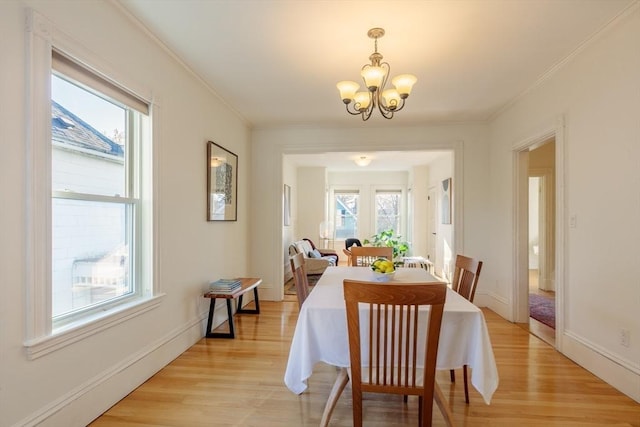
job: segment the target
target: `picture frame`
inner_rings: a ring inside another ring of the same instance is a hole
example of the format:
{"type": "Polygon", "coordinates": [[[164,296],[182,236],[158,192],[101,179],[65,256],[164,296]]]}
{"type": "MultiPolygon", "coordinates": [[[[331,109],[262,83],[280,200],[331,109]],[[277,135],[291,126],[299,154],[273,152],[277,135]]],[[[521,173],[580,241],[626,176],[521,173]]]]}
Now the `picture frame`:
{"type": "Polygon", "coordinates": [[[211,141],[207,141],[207,221],[237,221],[237,196],[238,174],[238,155],[211,141]]]}
{"type": "Polygon", "coordinates": [[[285,227],[291,225],[291,188],[288,184],[284,184],[283,201],[283,223],[285,227]]]}
{"type": "Polygon", "coordinates": [[[441,224],[451,224],[452,218],[451,212],[452,210],[452,206],[451,202],[452,198],[452,178],[448,178],[442,181],[441,194],[441,224]]]}

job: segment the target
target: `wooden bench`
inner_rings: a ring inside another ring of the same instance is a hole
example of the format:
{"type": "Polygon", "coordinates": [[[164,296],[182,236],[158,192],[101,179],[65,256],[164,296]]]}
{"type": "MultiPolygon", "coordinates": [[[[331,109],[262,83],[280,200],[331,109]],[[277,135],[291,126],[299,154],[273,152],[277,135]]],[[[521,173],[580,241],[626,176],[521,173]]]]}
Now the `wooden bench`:
{"type": "Polygon", "coordinates": [[[237,299],[237,306],[236,313],[260,314],[258,291],[258,287],[263,281],[258,278],[238,278],[241,282],[241,287],[235,292],[231,294],[219,293],[212,291],[207,292],[203,297],[211,299],[210,304],[206,334],[206,338],[235,338],[232,304],[232,300],[237,299]],[[215,307],[216,298],[221,298],[226,299],[226,303],[228,316],[229,332],[211,332],[215,307]],[[242,308],[242,303],[243,295],[253,289],[254,295],[255,309],[246,309],[242,308]]]}

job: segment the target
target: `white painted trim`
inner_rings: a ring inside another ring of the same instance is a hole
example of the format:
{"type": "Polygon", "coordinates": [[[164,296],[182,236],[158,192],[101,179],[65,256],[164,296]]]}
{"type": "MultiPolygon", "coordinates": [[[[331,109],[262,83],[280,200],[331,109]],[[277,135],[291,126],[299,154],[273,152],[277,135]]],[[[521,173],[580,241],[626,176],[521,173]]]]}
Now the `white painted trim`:
{"type": "Polygon", "coordinates": [[[580,54],[602,38],[610,30],[617,27],[619,23],[635,12],[640,6],[640,2],[635,0],[602,27],[598,29],[595,33],[591,35],[576,48],[572,52],[550,68],[543,74],[532,84],[491,114],[486,121],[488,123],[492,122],[519,101],[524,98],[535,89],[539,87],[554,76],[568,64],[576,58],[580,54]]]}
{"type": "Polygon", "coordinates": [[[148,299],[142,300],[137,300],[126,306],[119,305],[112,311],[105,314],[100,314],[94,318],[89,319],[83,318],[83,323],[79,326],[70,328],[55,334],[32,339],[25,342],[24,345],[27,349],[27,354],[30,360],[36,359],[73,343],[129,320],[157,307],[161,304],[164,295],[159,295],[148,299]]]}
{"type": "Polygon", "coordinates": [[[235,114],[242,123],[250,129],[253,125],[233,106],[224,99],[203,77],[187,64],[187,62],[177,55],[175,51],[170,48],[150,30],[135,16],[128,10],[117,0],[107,0],[112,5],[148,37],[169,57],[171,58],[186,71],[227,108],[234,114],[235,114]]]}
{"type": "MultiPolygon", "coordinates": [[[[162,299],[157,285],[158,267],[157,221],[144,221],[150,228],[144,241],[151,242],[154,259],[144,259],[146,271],[150,274],[145,279],[148,284],[142,291],[142,297],[84,319],[80,326],[52,331],[51,271],[52,265],[50,249],[52,245],[51,216],[51,150],[49,146],[51,139],[51,91],[50,84],[52,49],[54,44],[63,51],[70,52],[83,63],[93,64],[90,68],[103,76],[105,70],[115,78],[120,79],[125,87],[145,100],[151,99],[151,91],[138,84],[134,84],[121,73],[117,73],[102,59],[60,31],[44,17],[32,9],[27,9],[26,31],[27,81],[26,112],[26,198],[25,309],[26,315],[25,342],[28,358],[35,359],[157,307],[162,299]]],[[[147,194],[144,201],[158,194],[158,174],[155,170],[160,161],[150,152],[145,154],[154,168],[147,194]]],[[[152,150],[156,144],[152,137],[160,135],[157,123],[152,121],[154,128],[150,130],[153,143],[147,149],[152,150]]],[[[158,201],[153,197],[151,208],[153,216],[158,213],[158,201]]],[[[152,114],[159,114],[157,102],[151,104],[152,114]]]]}
{"type": "Polygon", "coordinates": [[[51,331],[52,305],[48,285],[51,281],[51,258],[48,250],[51,246],[51,230],[46,219],[51,217],[51,185],[46,185],[51,175],[51,150],[41,149],[40,145],[51,140],[50,79],[52,35],[53,28],[50,22],[30,8],[27,12],[27,21],[26,25],[27,39],[26,53],[27,57],[26,136],[26,203],[25,210],[26,214],[25,293],[26,328],[25,332],[27,339],[49,335],[51,331]]]}
{"type": "Polygon", "coordinates": [[[522,239],[522,233],[518,228],[518,216],[522,208],[520,205],[523,189],[518,188],[521,182],[524,166],[519,158],[526,149],[533,148],[551,138],[555,138],[555,187],[556,215],[555,219],[556,233],[555,267],[556,271],[556,320],[555,347],[562,353],[562,339],[564,327],[564,288],[569,279],[565,275],[565,261],[568,257],[568,246],[565,236],[565,206],[566,201],[564,196],[566,163],[565,156],[566,147],[564,130],[565,124],[564,116],[558,116],[554,122],[548,124],[528,137],[514,143],[512,147],[513,177],[513,221],[514,245],[513,250],[514,256],[512,260],[513,268],[512,306],[511,313],[516,322],[523,321],[523,309],[522,293],[527,291],[521,277],[524,273],[520,267],[523,263],[521,243],[522,239]]]}
{"type": "MultiPolygon", "coordinates": [[[[51,402],[17,423],[13,427],[37,426],[62,412],[68,412],[65,422],[56,425],[70,425],[79,423],[77,415],[82,409],[74,410],[74,405],[84,406],[79,400],[92,393],[101,394],[97,389],[110,381],[117,381],[117,375],[125,375],[129,378],[135,378],[131,381],[139,385],[196,342],[202,337],[202,315],[171,331],[152,343],[142,348],[136,353],[105,370],[51,402]],[[161,347],[165,346],[174,347],[167,350],[161,347]],[[180,345],[183,340],[186,345],[180,345]]],[[[104,402],[103,411],[107,409],[125,395],[123,395],[111,402],[104,402]]],[[[95,411],[91,411],[91,415],[95,418],[95,411]]],[[[92,421],[92,419],[86,419],[83,423],[92,421]]]]}
{"type": "Polygon", "coordinates": [[[604,348],[586,339],[571,332],[565,332],[563,342],[563,353],[572,360],[581,366],[588,370],[640,404],[640,364],[619,357],[613,354],[604,348]]]}
{"type": "MultiPolygon", "coordinates": [[[[454,202],[453,229],[453,244],[452,253],[462,253],[464,249],[464,162],[464,142],[459,140],[426,144],[422,141],[414,142],[388,141],[358,141],[353,144],[349,145],[349,151],[435,151],[448,150],[453,152],[454,159],[453,174],[454,202]]],[[[271,158],[262,160],[271,164],[275,170],[283,171],[283,156],[289,154],[308,154],[345,151],[344,145],[339,141],[325,144],[321,147],[311,146],[306,141],[294,141],[275,146],[270,152],[271,158]]],[[[281,296],[275,300],[283,299],[284,271],[281,266],[280,254],[285,253],[285,244],[282,239],[284,225],[281,220],[283,213],[281,203],[277,214],[275,218],[263,217],[263,223],[277,224],[269,229],[272,234],[270,241],[280,241],[282,245],[279,252],[273,251],[269,265],[278,270],[268,277],[275,277],[277,281],[272,292],[281,296]]],[[[281,174],[274,174],[275,178],[271,188],[272,194],[280,194],[284,181],[281,174]]]]}
{"type": "Polygon", "coordinates": [[[565,262],[569,259],[569,251],[568,238],[566,234],[568,200],[565,196],[565,190],[568,180],[566,176],[567,172],[567,158],[566,153],[568,148],[565,139],[565,121],[564,116],[559,116],[556,121],[556,132],[555,136],[556,146],[555,160],[556,170],[554,174],[555,178],[556,234],[556,255],[555,266],[556,270],[555,279],[556,301],[556,347],[563,353],[563,334],[558,331],[563,331],[565,323],[564,317],[565,297],[565,287],[569,280],[565,266],[565,262]]]}

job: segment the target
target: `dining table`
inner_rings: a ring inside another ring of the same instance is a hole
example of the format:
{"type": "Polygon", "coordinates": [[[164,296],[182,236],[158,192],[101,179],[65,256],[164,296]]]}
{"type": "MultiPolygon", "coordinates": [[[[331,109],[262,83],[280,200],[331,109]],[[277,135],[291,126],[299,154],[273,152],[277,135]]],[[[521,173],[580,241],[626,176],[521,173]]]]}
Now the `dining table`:
{"type": "MultiPolygon", "coordinates": [[[[343,290],[344,279],[367,281],[375,281],[375,277],[369,267],[334,266],[327,268],[302,305],[299,314],[290,348],[288,361],[284,377],[285,384],[292,393],[299,394],[307,389],[307,381],[313,373],[314,367],[320,362],[341,368],[348,368],[350,364],[346,311],[343,290]]],[[[481,309],[449,288],[447,293],[442,322],[436,366],[437,370],[448,370],[460,368],[466,365],[471,369],[471,384],[481,395],[485,403],[489,404],[499,382],[498,372],[485,319],[481,309]]],[[[410,283],[441,282],[423,268],[397,268],[392,281],[410,283]]],[[[386,282],[381,282],[380,286],[385,286],[386,282]]]]}

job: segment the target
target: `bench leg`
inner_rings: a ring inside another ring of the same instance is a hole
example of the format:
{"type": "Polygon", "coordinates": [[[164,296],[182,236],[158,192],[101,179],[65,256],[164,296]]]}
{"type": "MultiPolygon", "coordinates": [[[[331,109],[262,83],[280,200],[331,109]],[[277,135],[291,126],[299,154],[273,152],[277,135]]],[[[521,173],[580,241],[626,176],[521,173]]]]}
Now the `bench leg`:
{"type": "Polygon", "coordinates": [[[242,301],[243,295],[238,296],[238,307],[236,311],[236,313],[254,314],[259,314],[260,312],[259,300],[258,295],[258,291],[257,287],[253,289],[254,295],[254,297],[255,309],[246,309],[242,308],[242,301]]]}
{"type": "Polygon", "coordinates": [[[226,299],[226,302],[228,317],[229,332],[211,332],[211,326],[213,317],[213,313],[215,306],[215,298],[212,297],[210,307],[208,324],[206,338],[228,338],[232,339],[235,338],[233,315],[231,299],[226,299]]]}

